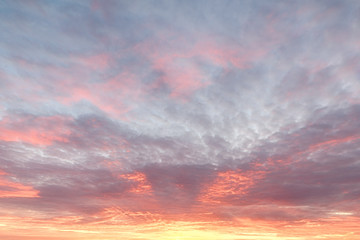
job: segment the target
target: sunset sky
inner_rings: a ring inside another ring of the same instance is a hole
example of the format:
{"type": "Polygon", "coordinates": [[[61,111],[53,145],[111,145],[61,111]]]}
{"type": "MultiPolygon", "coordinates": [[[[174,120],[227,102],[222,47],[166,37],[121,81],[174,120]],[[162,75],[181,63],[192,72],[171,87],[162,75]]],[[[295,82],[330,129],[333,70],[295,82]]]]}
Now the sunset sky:
{"type": "Polygon", "coordinates": [[[319,240],[360,240],[360,0],[291,0],[286,1],[266,0],[88,0],[0,0],[0,240],[319,240]]]}

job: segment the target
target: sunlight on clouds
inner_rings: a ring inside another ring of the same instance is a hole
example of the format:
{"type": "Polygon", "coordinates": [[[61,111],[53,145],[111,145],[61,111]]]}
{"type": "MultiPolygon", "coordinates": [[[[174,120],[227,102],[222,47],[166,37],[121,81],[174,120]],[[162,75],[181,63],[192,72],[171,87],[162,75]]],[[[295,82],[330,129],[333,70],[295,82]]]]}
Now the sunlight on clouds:
{"type": "Polygon", "coordinates": [[[4,0],[0,5],[0,38],[0,240],[11,240],[208,240],[267,239],[272,240],[359,239],[360,105],[360,24],[360,2],[355,0],[309,1],[296,0],[292,1],[218,1],[208,0],[186,1],[175,0],[103,1],[94,0],[80,1],[16,1],[4,0]]]}

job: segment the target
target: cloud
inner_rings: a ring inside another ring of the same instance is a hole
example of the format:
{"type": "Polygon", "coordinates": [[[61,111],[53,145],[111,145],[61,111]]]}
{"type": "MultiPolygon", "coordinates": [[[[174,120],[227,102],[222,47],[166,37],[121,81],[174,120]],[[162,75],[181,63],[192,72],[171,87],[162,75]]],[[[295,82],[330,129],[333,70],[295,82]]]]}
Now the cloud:
{"type": "Polygon", "coordinates": [[[4,13],[0,15],[0,30],[4,33],[0,42],[0,225],[5,224],[8,230],[0,235],[9,239],[12,231],[22,233],[33,228],[30,235],[42,237],[40,231],[47,229],[44,235],[75,236],[85,239],[98,238],[99,233],[89,232],[93,227],[110,239],[115,239],[120,231],[126,239],[159,238],[158,229],[167,229],[162,237],[181,236],[185,238],[204,235],[214,239],[275,238],[283,239],[356,238],[359,219],[359,163],[360,119],[359,50],[359,4],[354,1],[295,1],[290,4],[283,1],[226,1],[146,1],[31,2],[5,1],[2,5],[4,13]],[[18,232],[9,227],[19,221],[25,228],[18,232]]]}

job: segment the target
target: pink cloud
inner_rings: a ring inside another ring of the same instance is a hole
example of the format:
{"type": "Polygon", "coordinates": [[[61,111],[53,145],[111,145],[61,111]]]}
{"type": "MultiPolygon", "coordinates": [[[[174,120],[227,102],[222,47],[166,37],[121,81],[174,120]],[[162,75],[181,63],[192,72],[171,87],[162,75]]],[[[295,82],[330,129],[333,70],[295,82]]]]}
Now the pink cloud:
{"type": "MultiPolygon", "coordinates": [[[[147,47],[152,48],[146,44],[144,45],[139,46],[138,45],[136,49],[146,55],[150,59],[152,66],[154,70],[159,71],[164,74],[160,79],[159,79],[161,83],[165,83],[168,87],[169,85],[171,91],[170,96],[176,99],[184,99],[196,91],[210,84],[204,71],[202,71],[198,65],[192,60],[193,56],[188,53],[174,52],[164,53],[150,51],[147,47]]],[[[151,87],[156,87],[159,82],[157,82],[151,87]]]]}
{"type": "Polygon", "coordinates": [[[54,142],[68,142],[68,137],[72,132],[66,127],[66,123],[71,119],[61,116],[43,116],[39,117],[29,116],[18,116],[16,120],[8,117],[3,118],[0,122],[0,140],[10,142],[24,142],[37,145],[50,145],[54,142]]]}
{"type": "Polygon", "coordinates": [[[112,117],[118,117],[125,120],[124,114],[128,112],[140,101],[144,100],[144,90],[140,88],[138,83],[137,78],[134,74],[123,72],[102,82],[87,83],[79,82],[74,78],[81,78],[82,73],[75,68],[74,71],[74,76],[66,75],[64,79],[59,83],[58,88],[59,89],[57,99],[61,103],[65,105],[71,105],[80,101],[84,100],[89,102],[112,117]]]}
{"type": "Polygon", "coordinates": [[[234,67],[240,69],[246,69],[251,67],[251,63],[255,62],[263,57],[267,53],[266,49],[259,47],[254,48],[250,47],[241,46],[235,43],[223,42],[217,42],[209,40],[199,41],[194,47],[192,55],[199,56],[205,60],[215,65],[220,66],[226,69],[230,67],[234,67]]]}
{"type": "Polygon", "coordinates": [[[8,174],[0,170],[0,198],[8,198],[12,197],[29,198],[38,197],[38,191],[36,190],[31,186],[24,185],[20,183],[14,182],[7,179],[8,175],[8,174]]]}
{"type": "MultiPolygon", "coordinates": [[[[164,33],[160,34],[161,40],[155,41],[150,40],[139,44],[134,47],[134,51],[142,55],[149,60],[153,69],[164,74],[159,80],[166,84],[171,89],[170,96],[174,98],[186,98],[198,90],[211,85],[211,79],[213,78],[203,64],[207,64],[211,66],[220,67],[225,70],[232,68],[242,69],[246,69],[250,68],[252,64],[263,58],[268,53],[268,46],[263,46],[249,47],[240,45],[234,42],[225,41],[219,37],[209,36],[200,38],[193,44],[182,45],[183,38],[174,39],[170,33],[164,33]],[[163,46],[169,37],[169,43],[163,46]]],[[[156,83],[153,87],[157,87],[156,83]]]]}
{"type": "Polygon", "coordinates": [[[74,61],[80,64],[85,68],[88,70],[97,71],[103,71],[107,69],[108,68],[112,57],[110,55],[103,53],[94,55],[86,56],[80,56],[74,57],[74,61]]]}

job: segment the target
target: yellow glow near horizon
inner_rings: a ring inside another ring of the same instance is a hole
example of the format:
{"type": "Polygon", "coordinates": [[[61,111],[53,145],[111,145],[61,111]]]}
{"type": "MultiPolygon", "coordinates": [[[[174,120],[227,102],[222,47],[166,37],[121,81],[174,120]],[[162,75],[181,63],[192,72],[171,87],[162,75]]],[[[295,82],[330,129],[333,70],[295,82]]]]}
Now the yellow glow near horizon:
{"type": "MultiPolygon", "coordinates": [[[[243,218],[243,226],[235,226],[227,225],[223,222],[193,222],[177,221],[147,224],[125,224],[121,225],[95,224],[59,224],[56,222],[39,221],[28,218],[20,218],[4,217],[0,219],[0,231],[6,236],[5,240],[41,240],[111,240],[117,240],[121,239],[128,240],[222,240],[248,240],[252,239],[267,240],[313,240],[320,239],[343,240],[354,240],[359,239],[359,234],[353,231],[345,234],[346,229],[353,229],[358,223],[355,218],[347,218],[347,221],[342,222],[338,219],[338,223],[335,228],[333,223],[324,221],[316,226],[313,224],[290,225],[286,228],[280,227],[272,227],[269,223],[249,221],[243,218]]],[[[332,219],[333,221],[337,221],[337,219],[332,219]]]]}

